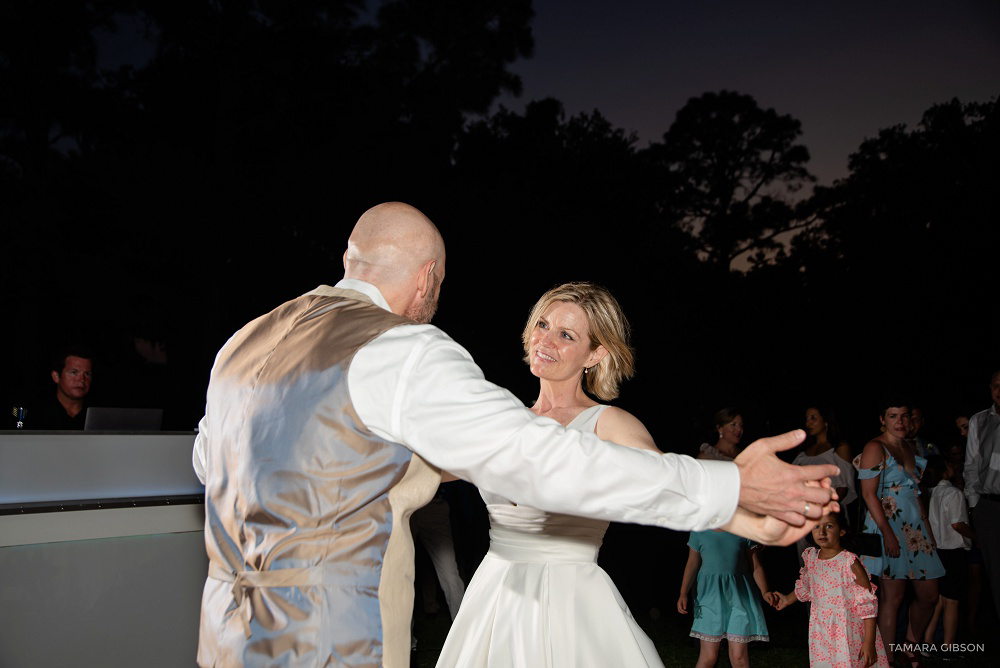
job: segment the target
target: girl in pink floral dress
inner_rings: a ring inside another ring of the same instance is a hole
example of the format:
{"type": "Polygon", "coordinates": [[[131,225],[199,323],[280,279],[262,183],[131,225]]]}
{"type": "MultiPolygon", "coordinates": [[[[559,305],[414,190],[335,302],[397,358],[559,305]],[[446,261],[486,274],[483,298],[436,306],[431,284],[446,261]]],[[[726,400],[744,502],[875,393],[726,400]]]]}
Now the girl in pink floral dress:
{"type": "Polygon", "coordinates": [[[874,665],[884,668],[889,666],[882,640],[877,627],[878,602],[867,573],[856,556],[842,547],[841,540],[846,533],[840,515],[828,514],[823,517],[812,531],[812,539],[819,548],[809,547],[803,552],[804,566],[801,570],[793,592],[787,594],[771,593],[777,601],[776,607],[780,610],[797,601],[811,601],[809,632],[809,654],[811,668],[867,668],[874,665]]]}

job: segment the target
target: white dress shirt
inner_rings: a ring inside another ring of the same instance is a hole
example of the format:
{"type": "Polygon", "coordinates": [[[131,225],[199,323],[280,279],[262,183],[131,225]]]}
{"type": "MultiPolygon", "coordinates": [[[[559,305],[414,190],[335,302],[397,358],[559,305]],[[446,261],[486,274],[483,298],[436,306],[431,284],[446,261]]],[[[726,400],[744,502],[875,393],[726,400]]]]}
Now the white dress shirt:
{"type": "MultiPolygon", "coordinates": [[[[367,427],[380,436],[406,446],[433,465],[514,502],[552,512],[665,527],[678,530],[702,530],[720,527],[732,517],[738,502],[740,484],[738,468],[734,463],[700,460],[676,454],[657,454],[600,440],[595,435],[564,428],[552,419],[536,417],[508,391],[489,382],[466,350],[433,325],[403,325],[383,333],[356,353],[347,378],[354,408],[367,427]]],[[[389,311],[387,301],[372,284],[346,278],[336,286],[361,292],[389,311]]]]}
{"type": "Polygon", "coordinates": [[[967,550],[971,548],[971,540],[961,535],[951,526],[955,523],[961,522],[968,525],[969,521],[966,503],[961,491],[955,487],[947,480],[941,480],[932,492],[929,508],[929,521],[936,540],[938,549],[952,549],[963,548],[967,550]]]}
{"type": "Polygon", "coordinates": [[[976,507],[981,494],[1000,495],[1000,417],[995,404],[989,408],[976,414],[970,418],[968,432],[964,476],[966,483],[965,493],[970,507],[976,507]]]}

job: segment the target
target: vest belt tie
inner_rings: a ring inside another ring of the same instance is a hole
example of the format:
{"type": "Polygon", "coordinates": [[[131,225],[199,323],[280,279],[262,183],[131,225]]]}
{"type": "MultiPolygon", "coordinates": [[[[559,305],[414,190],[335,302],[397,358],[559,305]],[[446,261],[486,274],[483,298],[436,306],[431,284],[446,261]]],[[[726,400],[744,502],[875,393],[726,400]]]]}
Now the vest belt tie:
{"type": "Polygon", "coordinates": [[[251,588],[274,587],[298,587],[319,585],[323,582],[322,569],[313,567],[280,569],[261,571],[245,571],[235,572],[227,570],[213,562],[209,568],[209,576],[215,579],[233,583],[232,594],[242,621],[246,638],[252,637],[250,624],[254,613],[246,591],[251,588]]]}

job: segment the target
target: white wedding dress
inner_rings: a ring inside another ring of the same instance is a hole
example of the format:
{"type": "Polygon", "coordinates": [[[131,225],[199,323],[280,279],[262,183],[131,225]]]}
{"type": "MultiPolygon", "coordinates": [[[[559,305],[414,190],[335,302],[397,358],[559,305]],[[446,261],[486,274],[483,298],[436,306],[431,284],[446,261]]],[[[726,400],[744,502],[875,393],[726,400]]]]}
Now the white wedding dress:
{"type": "MultiPolygon", "coordinates": [[[[654,645],[639,627],[609,576],[595,562],[609,522],[544,512],[530,507],[515,505],[502,497],[482,492],[491,520],[491,547],[470,583],[436,666],[463,668],[590,668],[663,666],[654,645]]],[[[605,406],[599,405],[586,409],[567,426],[592,432],[605,406]]]]}

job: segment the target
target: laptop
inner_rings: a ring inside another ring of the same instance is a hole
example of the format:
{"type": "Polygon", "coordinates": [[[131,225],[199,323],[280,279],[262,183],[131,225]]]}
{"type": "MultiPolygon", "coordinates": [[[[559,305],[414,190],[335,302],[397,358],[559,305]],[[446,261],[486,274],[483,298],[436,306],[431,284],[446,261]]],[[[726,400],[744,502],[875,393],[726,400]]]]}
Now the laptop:
{"type": "Polygon", "coordinates": [[[163,409],[151,408],[89,407],[87,411],[84,426],[84,431],[160,431],[162,422],[163,409]]]}

